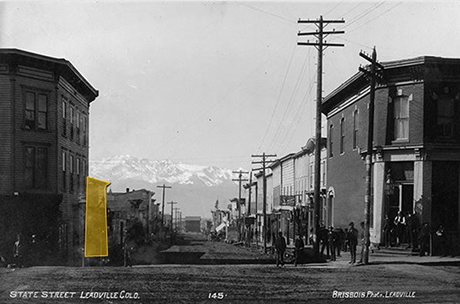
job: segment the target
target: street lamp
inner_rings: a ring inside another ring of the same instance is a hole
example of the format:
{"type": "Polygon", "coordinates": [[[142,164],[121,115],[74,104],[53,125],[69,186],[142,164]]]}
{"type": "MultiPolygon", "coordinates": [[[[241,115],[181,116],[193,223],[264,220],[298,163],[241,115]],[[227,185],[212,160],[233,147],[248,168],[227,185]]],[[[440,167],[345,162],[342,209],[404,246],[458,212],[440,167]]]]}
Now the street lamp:
{"type": "Polygon", "coordinates": [[[391,176],[391,170],[390,168],[387,172],[387,175],[385,184],[386,194],[389,196],[394,194],[394,189],[396,185],[394,181],[391,176]]]}

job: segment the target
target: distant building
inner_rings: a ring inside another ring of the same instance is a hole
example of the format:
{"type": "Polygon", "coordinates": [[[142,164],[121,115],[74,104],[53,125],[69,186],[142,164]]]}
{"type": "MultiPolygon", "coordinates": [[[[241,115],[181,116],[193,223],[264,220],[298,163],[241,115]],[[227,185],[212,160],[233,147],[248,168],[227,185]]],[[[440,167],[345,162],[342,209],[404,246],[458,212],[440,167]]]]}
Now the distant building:
{"type": "Polygon", "coordinates": [[[83,226],[84,204],[86,177],[88,173],[88,159],[89,111],[90,105],[98,95],[98,91],[86,80],[68,60],[50,57],[16,49],[0,49],[0,140],[1,144],[0,155],[0,195],[14,195],[29,193],[37,195],[46,194],[63,194],[61,207],[62,217],[62,224],[59,230],[59,248],[66,253],[69,261],[81,257],[84,244],[83,226]]]}
{"type": "Polygon", "coordinates": [[[146,235],[157,232],[160,226],[161,218],[159,215],[159,206],[155,202],[154,196],[155,192],[146,189],[134,190],[127,188],[125,192],[113,192],[110,190],[107,194],[107,201],[109,236],[112,244],[123,244],[125,233],[125,229],[128,229],[133,222],[137,220],[141,222],[145,230],[146,235]]]}
{"type": "Polygon", "coordinates": [[[186,216],[185,219],[185,231],[188,232],[201,232],[201,217],[199,216],[186,216]]]}

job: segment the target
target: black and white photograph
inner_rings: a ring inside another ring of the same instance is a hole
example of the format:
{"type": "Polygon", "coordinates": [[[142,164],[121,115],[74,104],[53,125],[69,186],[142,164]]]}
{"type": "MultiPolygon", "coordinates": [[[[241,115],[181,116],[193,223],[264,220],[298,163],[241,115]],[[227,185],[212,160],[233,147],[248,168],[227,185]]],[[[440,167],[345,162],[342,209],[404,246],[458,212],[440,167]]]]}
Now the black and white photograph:
{"type": "Polygon", "coordinates": [[[115,303],[460,303],[460,1],[289,0],[281,1],[40,0],[0,0],[0,304],[64,303],[115,303]]]}

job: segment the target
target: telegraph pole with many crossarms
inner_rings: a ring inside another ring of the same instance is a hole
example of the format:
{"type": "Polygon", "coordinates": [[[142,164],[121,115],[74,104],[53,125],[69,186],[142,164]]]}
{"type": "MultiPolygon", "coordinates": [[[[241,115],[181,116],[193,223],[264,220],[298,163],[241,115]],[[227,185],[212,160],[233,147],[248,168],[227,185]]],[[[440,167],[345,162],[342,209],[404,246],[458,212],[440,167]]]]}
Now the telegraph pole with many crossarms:
{"type": "Polygon", "coordinates": [[[261,170],[263,174],[263,234],[262,232],[264,243],[264,253],[267,253],[267,222],[266,218],[267,212],[266,207],[267,203],[266,174],[266,167],[268,162],[270,163],[274,161],[275,160],[268,161],[267,158],[274,157],[278,156],[275,154],[270,155],[264,152],[262,155],[252,155],[252,157],[259,157],[263,159],[260,161],[253,161],[252,164],[262,164],[262,168],[257,169],[253,169],[253,171],[261,170]]]}
{"type": "Polygon", "coordinates": [[[314,251],[318,258],[319,256],[319,240],[318,235],[319,229],[320,209],[320,179],[321,137],[321,119],[322,111],[321,113],[322,101],[322,71],[323,51],[328,47],[343,47],[345,44],[329,43],[324,40],[328,35],[339,34],[343,34],[345,31],[324,31],[325,26],[331,23],[344,23],[344,20],[324,20],[322,16],[320,16],[319,20],[298,20],[298,23],[313,23],[318,27],[317,31],[313,32],[298,33],[298,36],[315,36],[318,40],[315,42],[298,42],[297,45],[313,46],[318,50],[317,83],[316,119],[315,150],[315,167],[314,190],[314,230],[316,237],[316,241],[314,244],[314,251]]]}
{"type": "Polygon", "coordinates": [[[249,172],[248,172],[240,170],[238,171],[233,171],[233,173],[238,174],[238,179],[232,179],[232,181],[238,181],[239,185],[239,194],[237,206],[238,208],[238,231],[239,241],[241,241],[241,226],[242,228],[241,221],[241,194],[242,182],[244,181],[248,181],[248,179],[243,179],[243,174],[249,174],[249,172]]]}
{"type": "Polygon", "coordinates": [[[165,196],[165,189],[169,189],[173,188],[171,186],[167,186],[164,184],[161,186],[157,186],[157,188],[161,188],[163,189],[162,206],[161,221],[163,228],[164,226],[164,212],[165,196]]]}

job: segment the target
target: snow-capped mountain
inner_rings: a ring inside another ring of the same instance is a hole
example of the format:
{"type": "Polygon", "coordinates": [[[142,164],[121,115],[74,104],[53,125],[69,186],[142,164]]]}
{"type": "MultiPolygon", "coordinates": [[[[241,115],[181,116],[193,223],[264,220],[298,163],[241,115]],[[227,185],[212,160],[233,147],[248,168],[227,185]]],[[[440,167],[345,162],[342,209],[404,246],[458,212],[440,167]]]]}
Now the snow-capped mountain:
{"type": "Polygon", "coordinates": [[[147,159],[140,159],[136,157],[128,155],[115,156],[99,160],[90,161],[90,175],[97,178],[112,180],[129,179],[133,179],[140,180],[151,183],[156,183],[160,182],[184,184],[194,184],[201,182],[208,186],[215,186],[227,181],[231,180],[234,175],[231,170],[214,167],[210,167],[177,163],[168,160],[154,161],[147,159]]]}
{"type": "MultiPolygon", "coordinates": [[[[124,192],[126,188],[135,189],[147,189],[156,192],[155,197],[158,202],[162,201],[162,190],[156,187],[164,183],[173,187],[166,191],[166,201],[177,201],[184,216],[195,215],[209,218],[217,199],[224,207],[229,200],[238,196],[238,184],[231,179],[237,177],[232,170],[209,166],[199,166],[173,162],[168,160],[158,161],[143,159],[127,155],[122,156],[115,156],[97,160],[91,160],[89,166],[90,176],[110,182],[110,190],[116,192],[124,192]]],[[[165,213],[170,214],[169,210],[166,206],[165,213]]]]}

